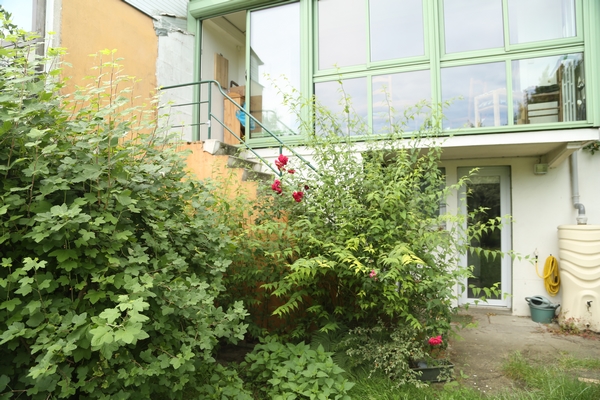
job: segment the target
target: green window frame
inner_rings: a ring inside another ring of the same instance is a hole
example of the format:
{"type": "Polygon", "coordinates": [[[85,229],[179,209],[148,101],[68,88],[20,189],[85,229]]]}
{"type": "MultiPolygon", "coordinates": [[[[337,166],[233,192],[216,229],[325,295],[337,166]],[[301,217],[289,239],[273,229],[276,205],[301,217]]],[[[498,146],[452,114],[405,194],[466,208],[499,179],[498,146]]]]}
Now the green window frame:
{"type": "MultiPolygon", "coordinates": [[[[503,62],[506,70],[506,92],[512,93],[513,74],[511,64],[516,60],[579,53],[583,54],[585,70],[587,109],[586,120],[565,122],[516,125],[511,117],[505,126],[482,127],[454,130],[453,134],[467,135],[472,134],[574,128],[600,126],[600,25],[596,23],[600,18],[600,2],[593,0],[575,0],[575,36],[544,41],[510,44],[509,17],[509,0],[501,0],[504,47],[446,54],[444,32],[444,0],[422,0],[424,55],[370,62],[369,0],[363,0],[366,31],[365,49],[353,49],[367,54],[365,64],[319,70],[318,8],[320,0],[300,0],[301,24],[301,71],[302,76],[301,93],[308,97],[313,95],[315,84],[343,79],[366,78],[366,103],[371,105],[373,97],[371,79],[376,76],[429,69],[431,82],[431,100],[435,103],[442,102],[442,91],[441,70],[445,68],[503,62]]],[[[199,27],[201,19],[235,11],[250,10],[278,5],[291,1],[255,0],[190,0],[189,15],[196,18],[199,27]]],[[[506,101],[508,116],[514,115],[512,97],[506,101]]],[[[371,127],[373,123],[372,106],[368,106],[367,122],[371,127]]],[[[301,142],[301,137],[289,138],[291,143],[296,141],[301,142]]]]}

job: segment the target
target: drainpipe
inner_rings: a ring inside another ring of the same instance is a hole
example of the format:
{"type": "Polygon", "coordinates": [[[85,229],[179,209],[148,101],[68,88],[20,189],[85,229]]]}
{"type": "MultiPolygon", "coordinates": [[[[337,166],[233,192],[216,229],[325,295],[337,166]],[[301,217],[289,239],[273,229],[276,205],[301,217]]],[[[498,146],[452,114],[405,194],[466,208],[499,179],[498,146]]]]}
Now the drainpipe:
{"type": "Polygon", "coordinates": [[[570,155],[571,188],[572,194],[573,207],[578,210],[577,225],[587,225],[587,217],[585,214],[585,208],[583,204],[579,202],[578,174],[578,152],[576,151],[570,155]]]}

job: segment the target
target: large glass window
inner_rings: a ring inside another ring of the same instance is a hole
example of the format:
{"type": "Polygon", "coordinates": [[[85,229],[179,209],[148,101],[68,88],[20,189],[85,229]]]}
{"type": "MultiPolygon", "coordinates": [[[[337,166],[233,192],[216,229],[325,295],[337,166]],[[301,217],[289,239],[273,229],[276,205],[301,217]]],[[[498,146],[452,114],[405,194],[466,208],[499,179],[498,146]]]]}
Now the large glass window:
{"type": "Polygon", "coordinates": [[[576,36],[575,0],[508,0],[509,19],[510,41],[511,44],[517,44],[572,37],[576,36]]]}
{"type": "MultiPolygon", "coordinates": [[[[298,132],[297,119],[284,103],[282,93],[300,89],[300,33],[299,2],[257,11],[251,13],[251,41],[250,80],[251,86],[250,113],[270,131],[279,135],[290,135],[298,132]]],[[[255,138],[264,135],[260,126],[255,126],[251,123],[251,137],[255,138]]]]}
{"type": "Polygon", "coordinates": [[[315,94],[318,104],[325,108],[326,112],[318,114],[318,119],[323,122],[323,126],[316,126],[319,131],[333,127],[342,135],[356,135],[365,134],[368,110],[367,105],[367,83],[366,78],[356,78],[352,79],[345,79],[341,83],[337,81],[323,82],[315,84],[315,94]],[[330,117],[332,119],[330,124],[329,122],[330,117]]]}
{"type": "Polygon", "coordinates": [[[504,46],[504,31],[502,13],[502,0],[445,0],[443,12],[444,18],[446,53],[451,53],[496,48],[500,48],[504,46]]]}
{"type": "MultiPolygon", "coordinates": [[[[327,69],[350,66],[366,63],[366,9],[365,0],[319,0],[318,5],[318,51],[319,69],[327,69]]],[[[266,25],[272,35],[277,35],[270,25],[266,25]]]]}
{"type": "Polygon", "coordinates": [[[424,122],[424,115],[431,110],[427,107],[431,100],[430,70],[423,70],[410,72],[372,76],[372,88],[373,132],[378,133],[391,132],[398,127],[405,131],[417,131],[424,122]]]}
{"type": "Polygon", "coordinates": [[[557,122],[586,120],[586,97],[583,55],[580,53],[555,56],[517,60],[512,62],[514,124],[523,124],[550,123],[557,122]]]}
{"type": "Polygon", "coordinates": [[[424,34],[423,7],[422,0],[369,0],[370,30],[370,39],[371,61],[375,62],[380,61],[425,55],[424,34]]]}
{"type": "Polygon", "coordinates": [[[353,79],[340,78],[345,82],[345,94],[350,94],[356,114],[369,122],[373,133],[386,133],[404,122],[403,129],[408,132],[419,129],[425,118],[416,114],[414,119],[404,119],[404,113],[420,101],[447,102],[443,126],[445,130],[488,128],[525,124],[560,123],[586,120],[586,97],[582,47],[584,38],[578,34],[576,7],[577,0],[317,0],[316,5],[317,36],[314,42],[318,49],[314,77],[321,83],[315,84],[315,92],[322,102],[336,111],[342,120],[340,132],[354,134],[340,103],[339,83],[340,76],[335,67],[351,69],[353,79]],[[509,75],[512,81],[510,86],[507,81],[509,75]],[[353,81],[357,86],[347,86],[353,81]],[[440,97],[431,99],[432,94],[440,97]]]}
{"type": "Polygon", "coordinates": [[[32,20],[33,22],[33,0],[0,0],[0,5],[8,12],[12,14],[11,18],[13,23],[18,26],[18,27],[27,31],[32,31],[33,29],[32,20]]]}
{"type": "Polygon", "coordinates": [[[442,95],[442,101],[449,101],[450,105],[445,111],[446,120],[442,123],[445,129],[451,129],[502,126],[508,124],[505,63],[501,62],[442,68],[441,73],[442,95]]]}

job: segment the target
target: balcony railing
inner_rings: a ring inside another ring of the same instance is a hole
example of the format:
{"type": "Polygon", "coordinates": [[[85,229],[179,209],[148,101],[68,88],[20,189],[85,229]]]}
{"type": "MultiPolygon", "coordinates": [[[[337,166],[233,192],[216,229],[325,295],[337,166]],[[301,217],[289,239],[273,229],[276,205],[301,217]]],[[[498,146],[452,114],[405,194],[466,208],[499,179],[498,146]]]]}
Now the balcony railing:
{"type": "MultiPolygon", "coordinates": [[[[163,111],[168,108],[172,110],[183,107],[189,107],[192,121],[188,123],[183,123],[170,126],[170,128],[192,128],[192,136],[199,141],[201,127],[205,127],[206,139],[213,139],[213,131],[215,124],[223,129],[223,133],[227,132],[239,143],[237,147],[249,151],[275,174],[281,177],[281,172],[263,158],[251,145],[248,140],[237,133],[224,120],[224,116],[215,114],[213,103],[213,90],[217,90],[223,97],[225,103],[243,115],[247,126],[260,126],[262,138],[271,138],[279,150],[279,154],[283,154],[284,149],[314,171],[317,172],[313,165],[283,141],[280,136],[274,133],[260,121],[248,112],[222,89],[221,85],[216,80],[205,80],[196,82],[160,87],[161,92],[167,92],[171,90],[188,87],[194,90],[194,97],[200,99],[201,93],[205,95],[206,100],[179,103],[173,102],[159,106],[163,111]]],[[[288,134],[297,134],[283,123],[279,122],[288,134]]]]}

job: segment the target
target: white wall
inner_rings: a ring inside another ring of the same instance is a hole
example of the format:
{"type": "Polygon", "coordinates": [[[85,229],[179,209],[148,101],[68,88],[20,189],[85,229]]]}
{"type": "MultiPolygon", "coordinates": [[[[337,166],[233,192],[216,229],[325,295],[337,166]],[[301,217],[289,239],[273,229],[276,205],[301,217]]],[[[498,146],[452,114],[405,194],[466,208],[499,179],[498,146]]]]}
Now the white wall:
{"type": "MultiPolygon", "coordinates": [[[[214,58],[215,54],[222,54],[228,61],[229,68],[228,75],[228,81],[232,80],[240,85],[244,85],[245,57],[245,43],[241,40],[234,37],[221,28],[210,20],[203,23],[201,69],[201,74],[202,80],[210,80],[214,79],[214,58]]],[[[213,87],[211,104],[213,113],[223,120],[223,98],[215,87],[213,87]]],[[[216,124],[212,124],[211,139],[223,140],[223,128],[216,124]]],[[[207,139],[207,132],[204,126],[202,132],[201,139],[207,139]]],[[[206,110],[205,106],[202,111],[202,119],[205,120],[206,110]]],[[[206,99],[206,90],[202,91],[203,100],[206,99]]]]}
{"type": "MultiPolygon", "coordinates": [[[[157,83],[159,87],[171,86],[196,81],[193,75],[194,67],[194,46],[195,36],[187,33],[173,31],[159,37],[158,43],[157,76],[157,83]]],[[[193,99],[193,85],[181,88],[166,90],[161,94],[161,110],[170,114],[169,123],[174,126],[185,125],[184,127],[174,129],[183,141],[191,141],[193,129],[190,125],[192,121],[193,106],[177,107],[169,107],[168,103],[177,104],[191,103],[193,99]]]]}

